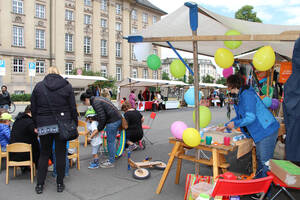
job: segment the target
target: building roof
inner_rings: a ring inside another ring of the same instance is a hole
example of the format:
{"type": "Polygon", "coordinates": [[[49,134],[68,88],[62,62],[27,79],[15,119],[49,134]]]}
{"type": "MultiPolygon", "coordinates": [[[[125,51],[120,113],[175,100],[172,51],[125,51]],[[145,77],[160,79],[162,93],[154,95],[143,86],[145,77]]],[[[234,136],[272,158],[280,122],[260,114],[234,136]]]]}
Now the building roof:
{"type": "Polygon", "coordinates": [[[150,2],[147,0],[136,0],[137,4],[140,4],[141,5],[157,11],[163,14],[164,15],[169,14],[166,12],[154,5],[150,2]]]}

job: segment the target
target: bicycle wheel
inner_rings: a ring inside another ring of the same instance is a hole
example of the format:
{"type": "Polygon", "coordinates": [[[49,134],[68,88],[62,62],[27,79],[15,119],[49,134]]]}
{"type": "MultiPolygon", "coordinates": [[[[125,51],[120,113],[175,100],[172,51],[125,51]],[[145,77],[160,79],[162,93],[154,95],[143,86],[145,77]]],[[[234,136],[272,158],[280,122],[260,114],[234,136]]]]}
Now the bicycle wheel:
{"type": "Polygon", "coordinates": [[[11,104],[9,107],[8,112],[11,113],[15,112],[16,108],[16,106],[12,101],[11,104]]]}

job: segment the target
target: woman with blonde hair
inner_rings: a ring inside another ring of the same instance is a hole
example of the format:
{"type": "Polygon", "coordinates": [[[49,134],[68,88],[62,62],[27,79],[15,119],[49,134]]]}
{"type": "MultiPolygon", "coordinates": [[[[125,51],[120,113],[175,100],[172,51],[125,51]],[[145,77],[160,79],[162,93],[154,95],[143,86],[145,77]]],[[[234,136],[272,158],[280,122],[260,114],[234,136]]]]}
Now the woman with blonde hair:
{"type": "Polygon", "coordinates": [[[74,120],[76,124],[78,123],[76,106],[74,93],[71,84],[59,74],[59,70],[55,67],[50,67],[47,74],[43,80],[36,84],[31,97],[31,108],[32,118],[40,139],[41,149],[38,167],[37,184],[35,189],[37,194],[42,194],[48,167],[48,160],[52,152],[52,145],[55,139],[56,168],[57,170],[57,192],[63,192],[65,186],[63,182],[65,173],[66,157],[66,141],[60,139],[57,119],[62,120],[74,120]]]}

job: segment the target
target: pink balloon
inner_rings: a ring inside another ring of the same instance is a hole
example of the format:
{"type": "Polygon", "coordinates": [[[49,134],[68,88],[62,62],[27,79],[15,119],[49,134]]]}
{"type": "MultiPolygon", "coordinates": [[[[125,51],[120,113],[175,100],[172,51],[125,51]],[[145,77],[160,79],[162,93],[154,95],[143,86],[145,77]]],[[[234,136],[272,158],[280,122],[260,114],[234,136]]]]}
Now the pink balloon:
{"type": "Polygon", "coordinates": [[[226,78],[233,74],[233,69],[234,68],[230,67],[226,69],[223,69],[223,76],[226,78]]]}
{"type": "Polygon", "coordinates": [[[188,127],[184,122],[180,121],[177,121],[173,122],[170,129],[171,129],[171,132],[174,137],[178,139],[182,139],[182,135],[184,130],[188,128],[188,127]]]}

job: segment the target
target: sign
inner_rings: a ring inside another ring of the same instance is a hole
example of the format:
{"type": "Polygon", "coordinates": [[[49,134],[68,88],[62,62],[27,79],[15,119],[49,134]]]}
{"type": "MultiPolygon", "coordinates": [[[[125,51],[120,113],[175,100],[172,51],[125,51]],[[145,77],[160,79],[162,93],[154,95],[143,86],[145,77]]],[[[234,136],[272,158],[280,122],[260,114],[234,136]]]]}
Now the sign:
{"type": "Polygon", "coordinates": [[[36,66],[35,62],[29,62],[29,76],[34,77],[36,73],[36,66]]]}
{"type": "Polygon", "coordinates": [[[4,60],[0,60],[0,76],[5,76],[6,70],[5,65],[5,61],[4,60]]]}
{"type": "Polygon", "coordinates": [[[281,62],[279,77],[279,78],[278,82],[281,83],[283,83],[284,84],[288,79],[292,73],[292,63],[290,62],[281,62]]]}
{"type": "Polygon", "coordinates": [[[82,75],[82,70],[81,69],[77,69],[77,75],[82,75]]]}

